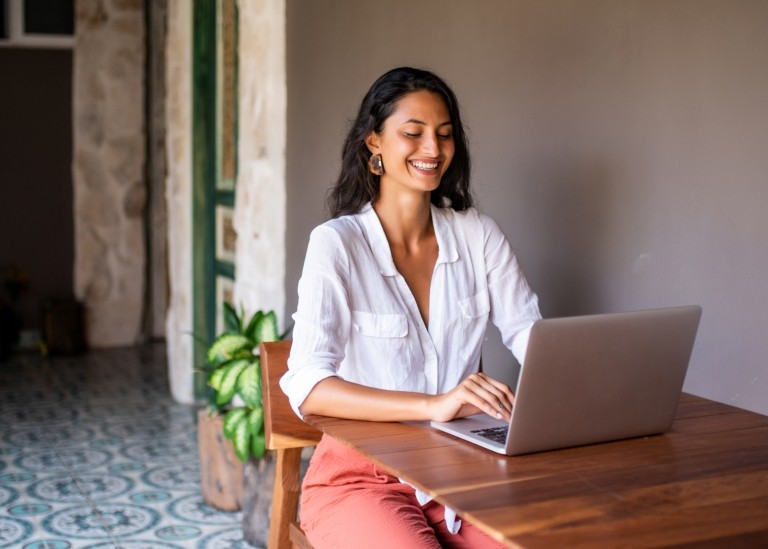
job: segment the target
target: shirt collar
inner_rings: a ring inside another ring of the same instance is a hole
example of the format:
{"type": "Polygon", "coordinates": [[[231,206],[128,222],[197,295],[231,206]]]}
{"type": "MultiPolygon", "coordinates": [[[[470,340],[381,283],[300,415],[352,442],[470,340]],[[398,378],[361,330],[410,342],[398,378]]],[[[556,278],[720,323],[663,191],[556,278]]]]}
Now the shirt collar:
{"type": "MultiPolygon", "coordinates": [[[[398,274],[383,228],[372,206],[369,202],[359,213],[370,246],[382,276],[394,276],[398,274]]],[[[438,248],[437,264],[455,262],[458,258],[458,253],[455,236],[451,228],[451,224],[448,218],[448,212],[431,204],[431,212],[438,248]]]]}

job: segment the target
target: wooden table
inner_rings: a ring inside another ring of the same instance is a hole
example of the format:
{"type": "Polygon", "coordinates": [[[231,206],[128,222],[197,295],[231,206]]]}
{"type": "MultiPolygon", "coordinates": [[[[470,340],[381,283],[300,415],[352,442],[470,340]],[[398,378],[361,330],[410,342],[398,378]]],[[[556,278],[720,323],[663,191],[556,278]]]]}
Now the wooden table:
{"type": "Polygon", "coordinates": [[[357,450],[396,475],[423,490],[510,547],[538,548],[543,547],[593,548],[598,547],[768,547],[768,417],[684,393],[681,398],[672,430],[667,434],[515,457],[503,457],[421,424],[377,423],[313,416],[306,418],[312,425],[357,450]]]}

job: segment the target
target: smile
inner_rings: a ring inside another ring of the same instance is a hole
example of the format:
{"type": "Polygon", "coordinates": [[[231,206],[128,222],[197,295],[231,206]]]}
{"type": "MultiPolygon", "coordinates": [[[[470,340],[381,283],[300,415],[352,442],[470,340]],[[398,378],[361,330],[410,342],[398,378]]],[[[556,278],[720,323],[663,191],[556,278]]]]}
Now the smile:
{"type": "Polygon", "coordinates": [[[430,162],[416,161],[412,161],[411,164],[418,169],[427,170],[432,170],[437,168],[439,162],[430,162]]]}

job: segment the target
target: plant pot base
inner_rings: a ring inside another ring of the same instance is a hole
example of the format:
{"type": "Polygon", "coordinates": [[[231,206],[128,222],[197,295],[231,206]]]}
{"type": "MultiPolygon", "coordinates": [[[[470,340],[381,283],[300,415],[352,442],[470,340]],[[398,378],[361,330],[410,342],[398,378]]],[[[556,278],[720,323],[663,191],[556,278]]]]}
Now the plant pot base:
{"type": "Polygon", "coordinates": [[[275,461],[273,452],[268,452],[262,459],[251,459],[245,464],[244,477],[245,475],[242,525],[243,539],[255,547],[266,547],[270,521],[275,477],[275,461]]]}
{"type": "Polygon", "coordinates": [[[202,494],[205,503],[219,510],[230,512],[238,511],[242,508],[244,485],[244,467],[242,462],[236,457],[232,443],[223,436],[223,416],[219,414],[210,417],[207,410],[203,409],[198,412],[198,441],[202,494]]]}

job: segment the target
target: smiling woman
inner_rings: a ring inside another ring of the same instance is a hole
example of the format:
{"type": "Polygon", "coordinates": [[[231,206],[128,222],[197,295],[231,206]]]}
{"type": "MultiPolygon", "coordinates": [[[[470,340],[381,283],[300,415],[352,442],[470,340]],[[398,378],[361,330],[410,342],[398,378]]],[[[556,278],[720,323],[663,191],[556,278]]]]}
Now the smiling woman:
{"type": "MultiPolygon", "coordinates": [[[[475,210],[469,188],[470,160],[457,100],[446,82],[430,72],[406,67],[387,72],[373,84],[344,143],[342,168],[328,201],[332,219],[312,231],[299,288],[299,299],[288,371],[280,381],[296,413],[385,421],[449,419],[483,412],[508,419],[514,398],[509,386],[478,371],[487,320],[492,319],[508,346],[522,363],[531,325],[540,317],[536,297],[528,286],[508,241],[493,221],[475,210]]],[[[303,485],[301,507],[302,527],[315,549],[355,547],[499,547],[496,542],[423,493],[378,469],[373,463],[325,436],[317,447],[303,485]]]]}
{"type": "MultiPolygon", "coordinates": [[[[368,161],[373,155],[368,143],[373,134],[381,135],[386,121],[412,93],[417,92],[440,99],[447,115],[440,123],[448,123],[440,128],[440,136],[453,142],[454,149],[452,159],[447,163],[439,189],[430,196],[431,203],[441,207],[450,207],[458,211],[462,211],[473,206],[473,201],[469,191],[470,171],[470,160],[466,135],[462,124],[458,101],[453,91],[443,80],[429,72],[410,68],[399,68],[382,75],[373,85],[363,100],[356,119],[345,140],[342,153],[342,165],[336,184],[331,190],[328,202],[331,218],[358,212],[360,208],[378,197],[381,173],[369,168],[368,161]]],[[[419,117],[405,116],[400,112],[400,124],[406,127],[398,128],[404,135],[411,134],[415,138],[423,132],[423,125],[427,122],[419,117]]],[[[383,157],[378,158],[384,163],[383,157]]]]}
{"type": "Polygon", "coordinates": [[[450,118],[445,102],[439,94],[427,91],[419,91],[408,94],[399,101],[395,112],[384,124],[381,132],[371,132],[365,140],[366,145],[372,154],[380,157],[383,169],[380,175],[380,193],[397,192],[398,185],[413,189],[417,193],[434,190],[439,186],[441,178],[450,165],[453,157],[455,148],[453,143],[450,118]]]}

